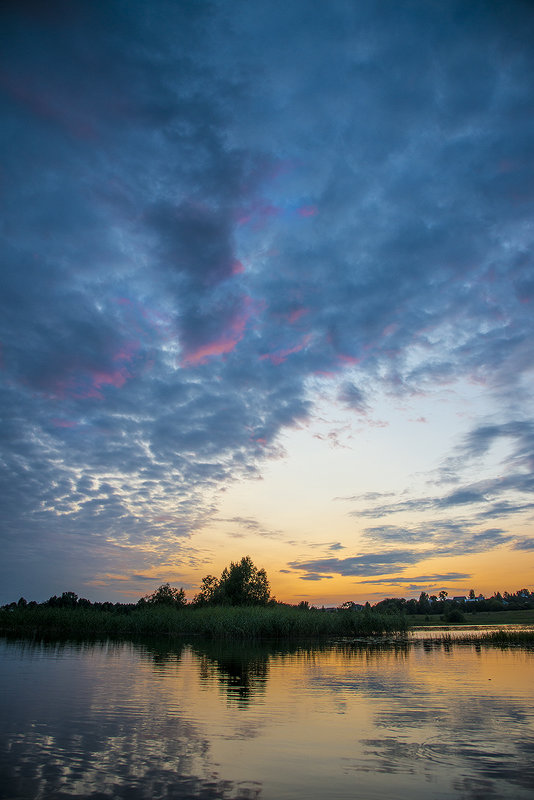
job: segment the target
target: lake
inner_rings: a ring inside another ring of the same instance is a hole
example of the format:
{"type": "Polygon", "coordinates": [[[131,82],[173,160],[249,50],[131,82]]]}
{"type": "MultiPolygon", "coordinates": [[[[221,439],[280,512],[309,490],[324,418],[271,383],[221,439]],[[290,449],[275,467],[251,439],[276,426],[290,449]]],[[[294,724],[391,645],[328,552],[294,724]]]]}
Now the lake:
{"type": "Polygon", "coordinates": [[[301,800],[476,798],[534,798],[534,650],[516,647],[503,648],[471,642],[453,644],[439,640],[282,645],[233,645],[205,642],[37,642],[0,638],[0,797],[5,799],[127,798],[131,800],[170,798],[301,800]]]}

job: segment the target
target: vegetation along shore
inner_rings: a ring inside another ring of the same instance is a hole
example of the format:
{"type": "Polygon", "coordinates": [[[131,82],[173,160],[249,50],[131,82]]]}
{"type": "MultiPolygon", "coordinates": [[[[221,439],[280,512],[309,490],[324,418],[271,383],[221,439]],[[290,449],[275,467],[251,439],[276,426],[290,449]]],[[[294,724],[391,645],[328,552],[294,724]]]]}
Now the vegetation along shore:
{"type": "Polygon", "coordinates": [[[73,635],[134,637],[160,635],[180,637],[199,636],[206,638],[245,639],[276,639],[334,637],[360,637],[402,634],[415,625],[441,624],[445,622],[479,624],[534,623],[534,594],[524,589],[512,595],[504,594],[511,602],[500,597],[473,603],[461,603],[459,599],[449,600],[443,592],[439,600],[422,594],[418,602],[394,598],[383,600],[371,607],[369,603],[361,605],[348,601],[337,608],[329,609],[311,607],[304,601],[294,606],[277,602],[270,594],[269,582],[265,570],[256,568],[250,557],[246,556],[226,567],[219,578],[209,575],[203,579],[198,594],[188,603],[183,589],[172,588],[168,582],[134,603],[91,602],[69,591],[41,603],[21,598],[0,608],[0,632],[30,635],[73,635]],[[477,603],[483,607],[475,614],[477,603]]]}

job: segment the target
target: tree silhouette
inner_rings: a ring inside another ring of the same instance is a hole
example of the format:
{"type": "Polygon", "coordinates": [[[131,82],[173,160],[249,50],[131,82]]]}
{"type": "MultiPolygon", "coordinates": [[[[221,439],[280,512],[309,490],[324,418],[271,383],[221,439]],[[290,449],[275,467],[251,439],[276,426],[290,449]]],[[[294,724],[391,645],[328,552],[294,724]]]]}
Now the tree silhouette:
{"type": "Polygon", "coordinates": [[[178,589],[170,586],[169,582],[159,586],[153,593],[142,598],[143,602],[150,605],[165,605],[173,607],[182,607],[186,605],[186,597],[183,588],[178,589]]]}
{"type": "Polygon", "coordinates": [[[227,605],[238,606],[267,605],[270,600],[270,587],[265,569],[258,569],[254,564],[249,556],[244,556],[240,562],[231,562],[230,567],[225,567],[219,580],[210,574],[203,578],[200,591],[193,601],[197,605],[227,605]]]}

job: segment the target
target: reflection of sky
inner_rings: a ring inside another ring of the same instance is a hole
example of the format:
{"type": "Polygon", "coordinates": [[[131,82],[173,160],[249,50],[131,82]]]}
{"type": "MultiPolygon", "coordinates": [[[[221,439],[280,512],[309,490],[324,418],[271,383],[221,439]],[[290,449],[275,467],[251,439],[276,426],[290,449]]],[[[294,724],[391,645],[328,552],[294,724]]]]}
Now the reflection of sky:
{"type": "Polygon", "coordinates": [[[326,646],[248,647],[242,654],[238,675],[235,649],[198,642],[190,647],[161,645],[51,646],[47,647],[2,643],[0,678],[5,696],[0,724],[2,797],[70,796],[132,798],[202,797],[206,800],[261,797],[271,800],[286,796],[353,798],[356,788],[367,798],[428,797],[429,785],[438,797],[476,798],[484,788],[488,797],[528,798],[534,776],[531,757],[534,745],[533,653],[521,650],[501,650],[468,645],[326,646]]]}

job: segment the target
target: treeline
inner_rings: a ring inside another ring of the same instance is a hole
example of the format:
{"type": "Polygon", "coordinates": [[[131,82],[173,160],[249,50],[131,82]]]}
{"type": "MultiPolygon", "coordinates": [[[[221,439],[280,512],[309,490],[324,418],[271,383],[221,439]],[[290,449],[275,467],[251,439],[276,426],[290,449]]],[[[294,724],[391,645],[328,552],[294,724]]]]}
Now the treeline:
{"type": "Polygon", "coordinates": [[[154,606],[180,608],[190,607],[195,608],[210,606],[261,606],[276,605],[276,600],[271,597],[269,583],[265,569],[257,569],[249,555],[237,562],[233,562],[223,570],[219,579],[212,575],[205,576],[202,580],[199,592],[189,604],[183,588],[178,589],[167,583],[160,585],[153,593],[143,596],[135,603],[92,602],[85,598],[79,598],[77,594],[71,591],[63,592],[61,596],[54,595],[42,604],[33,601],[27,602],[24,597],[2,607],[3,609],[47,607],[54,608],[90,608],[97,610],[127,614],[141,608],[154,606]]]}
{"type": "Polygon", "coordinates": [[[248,556],[224,569],[220,577],[205,576],[200,590],[191,603],[187,603],[184,590],[171,587],[169,583],[163,584],[151,594],[144,596],[136,603],[92,603],[70,591],[50,598],[44,603],[28,602],[23,598],[0,609],[0,630],[26,635],[129,636],[198,636],[227,639],[368,636],[399,633],[407,629],[406,617],[401,614],[383,613],[351,604],[342,613],[332,614],[309,608],[306,603],[295,606],[278,603],[271,595],[265,570],[258,570],[248,556]]]}
{"type": "Polygon", "coordinates": [[[438,596],[421,592],[419,599],[387,598],[372,606],[375,610],[384,612],[403,613],[409,615],[426,615],[440,614],[446,617],[457,616],[464,613],[495,612],[510,610],[525,610],[534,608],[534,593],[524,588],[513,593],[507,592],[501,593],[497,592],[488,598],[475,594],[474,589],[470,590],[468,597],[449,597],[446,591],[440,592],[438,596]]]}
{"type": "Polygon", "coordinates": [[[485,611],[522,610],[534,608],[534,593],[524,588],[514,592],[497,592],[489,598],[478,595],[471,589],[468,597],[449,597],[447,591],[441,591],[437,596],[421,592],[419,599],[387,598],[372,606],[368,603],[361,605],[348,600],[334,609],[318,609],[304,601],[295,606],[277,602],[271,595],[266,570],[257,568],[249,556],[245,556],[238,562],[233,562],[223,570],[219,578],[209,574],[203,578],[199,592],[188,602],[183,588],[176,588],[167,583],[161,585],[153,592],[140,598],[136,603],[93,602],[70,591],[63,592],[60,596],[54,595],[42,604],[22,598],[1,607],[5,611],[42,608],[59,609],[85,609],[125,615],[144,609],[158,608],[193,609],[216,607],[273,607],[307,611],[372,612],[395,616],[440,614],[446,619],[452,621],[465,612],[473,613],[485,611]]]}

